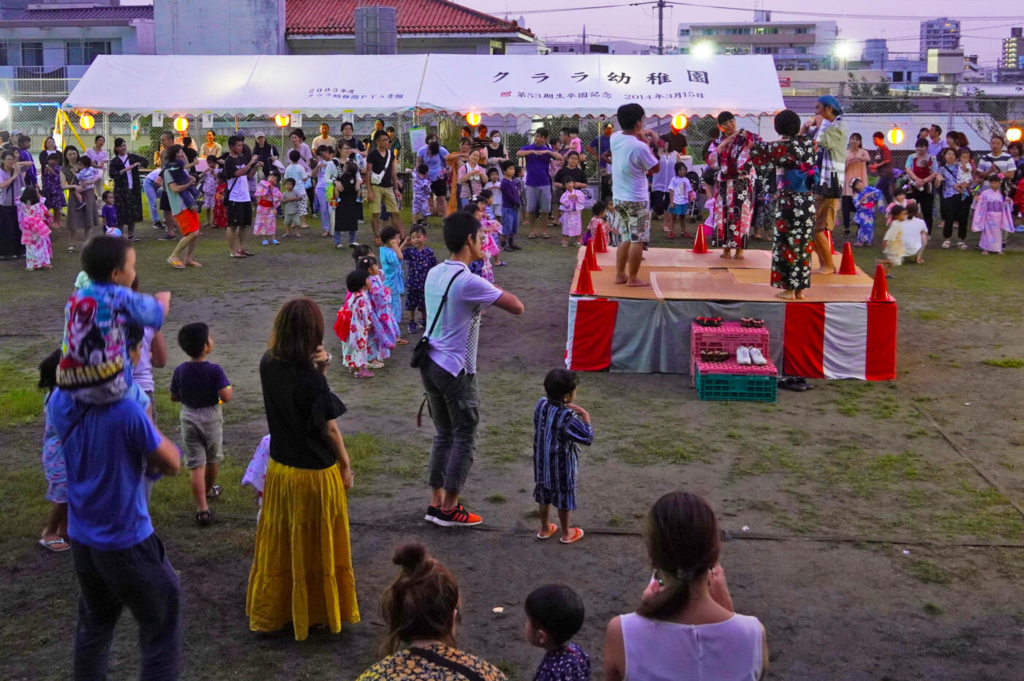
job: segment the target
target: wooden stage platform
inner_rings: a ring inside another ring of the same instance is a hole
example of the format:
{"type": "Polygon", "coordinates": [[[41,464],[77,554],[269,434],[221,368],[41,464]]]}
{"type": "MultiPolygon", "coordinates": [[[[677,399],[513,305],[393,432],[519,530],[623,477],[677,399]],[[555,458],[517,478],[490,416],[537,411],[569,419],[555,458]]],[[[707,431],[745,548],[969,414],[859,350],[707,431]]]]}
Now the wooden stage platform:
{"type": "MultiPolygon", "coordinates": [[[[652,283],[650,287],[633,288],[614,284],[615,270],[615,250],[610,247],[608,252],[595,255],[601,270],[591,272],[596,297],[643,300],[691,300],[714,301],[787,302],[776,297],[780,290],[770,285],[771,252],[764,250],[746,250],[744,260],[721,259],[721,250],[715,249],[699,256],[684,248],[652,248],[645,253],[639,276],[652,283]]],[[[806,292],[803,302],[865,302],[870,295],[874,279],[858,268],[856,275],[812,274],[811,286],[806,292]]],[[[836,268],[841,266],[842,254],[834,254],[836,268]]],[[[585,249],[579,248],[577,255],[578,261],[584,257],[585,249]]],[[[812,269],[818,267],[817,258],[812,255],[812,269]]],[[[576,290],[577,269],[570,290],[576,290]]]]}

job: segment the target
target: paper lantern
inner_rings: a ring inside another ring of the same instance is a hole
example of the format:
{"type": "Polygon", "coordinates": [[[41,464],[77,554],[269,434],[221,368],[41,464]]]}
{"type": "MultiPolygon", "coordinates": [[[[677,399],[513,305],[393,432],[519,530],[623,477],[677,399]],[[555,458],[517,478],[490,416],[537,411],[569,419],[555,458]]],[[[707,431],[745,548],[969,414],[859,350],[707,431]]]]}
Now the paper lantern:
{"type": "Polygon", "coordinates": [[[176,131],[180,133],[185,133],[188,129],[189,125],[189,121],[184,117],[179,116],[173,120],[173,126],[176,131]]]}
{"type": "Polygon", "coordinates": [[[1009,142],[1019,142],[1024,135],[1020,127],[1015,126],[1008,129],[1006,133],[1006,137],[1009,142]]]}
{"type": "Polygon", "coordinates": [[[894,125],[892,129],[888,132],[888,139],[891,144],[896,145],[901,144],[904,139],[904,133],[899,127],[894,125]]]}
{"type": "Polygon", "coordinates": [[[471,112],[466,115],[466,120],[469,125],[474,127],[480,124],[481,117],[478,113],[471,112]]]}
{"type": "Polygon", "coordinates": [[[95,124],[95,120],[93,116],[89,113],[85,113],[80,116],[79,122],[82,129],[87,131],[93,129],[95,124]]]}
{"type": "Polygon", "coordinates": [[[685,129],[688,124],[688,118],[683,114],[679,114],[674,116],[671,123],[672,129],[679,131],[685,129]]]}
{"type": "Polygon", "coordinates": [[[290,121],[290,115],[276,115],[274,119],[275,123],[278,127],[283,128],[289,125],[290,121]]]}

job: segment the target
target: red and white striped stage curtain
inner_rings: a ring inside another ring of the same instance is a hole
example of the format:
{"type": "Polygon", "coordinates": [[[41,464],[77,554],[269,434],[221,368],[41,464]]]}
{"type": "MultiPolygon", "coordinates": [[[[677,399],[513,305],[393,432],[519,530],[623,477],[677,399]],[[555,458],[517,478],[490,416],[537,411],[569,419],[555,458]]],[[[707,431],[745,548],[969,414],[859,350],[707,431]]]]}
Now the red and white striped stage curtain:
{"type": "Polygon", "coordinates": [[[612,357],[612,344],[618,308],[618,302],[614,300],[572,297],[569,301],[568,335],[566,353],[566,366],[576,371],[602,371],[610,368],[612,357]]]}
{"type": "Polygon", "coordinates": [[[784,358],[783,370],[786,375],[811,378],[879,380],[893,380],[896,376],[897,304],[884,302],[860,303],[788,303],[786,307],[783,354],[784,358]]]}

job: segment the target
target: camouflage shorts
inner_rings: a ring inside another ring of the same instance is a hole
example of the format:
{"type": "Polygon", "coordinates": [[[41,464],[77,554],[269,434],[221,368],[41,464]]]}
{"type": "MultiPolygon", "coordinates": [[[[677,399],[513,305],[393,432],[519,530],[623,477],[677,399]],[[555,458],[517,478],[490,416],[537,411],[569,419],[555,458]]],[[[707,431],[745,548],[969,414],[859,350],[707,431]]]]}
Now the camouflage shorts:
{"type": "Polygon", "coordinates": [[[635,243],[645,243],[649,241],[650,235],[650,225],[651,215],[648,201],[635,202],[623,201],[614,201],[614,209],[616,214],[619,232],[623,240],[635,243]]]}

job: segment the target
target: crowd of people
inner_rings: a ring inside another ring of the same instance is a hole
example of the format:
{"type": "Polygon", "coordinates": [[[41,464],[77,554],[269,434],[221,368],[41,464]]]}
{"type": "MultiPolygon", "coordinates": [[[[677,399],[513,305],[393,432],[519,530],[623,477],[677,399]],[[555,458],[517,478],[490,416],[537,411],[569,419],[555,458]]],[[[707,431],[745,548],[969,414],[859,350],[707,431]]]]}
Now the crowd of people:
{"type": "MultiPolygon", "coordinates": [[[[155,426],[153,369],[166,366],[167,351],[161,328],[170,310],[170,293],[140,294],[134,243],[144,195],[165,239],[178,241],[167,261],[177,269],[193,268],[203,206],[208,227],[224,227],[230,258],[249,258],[245,230],[275,247],[280,208],[287,238],[300,238],[307,215],[318,214],[322,236],[354,256],[345,299],[333,324],[344,369],[357,379],[370,379],[412,334],[421,333],[411,353],[435,432],[426,466],[429,495],[423,521],[444,528],[474,527],[484,521],[460,502],[475,457],[481,405],[477,357],[481,316],[487,307],[522,316],[524,302],[494,284],[502,253],[515,250],[521,214],[530,239],[544,239],[557,209],[565,248],[606,229],[616,250],[616,284],[648,286],[638,275],[653,219],[661,215],[666,233],[684,232],[702,192],[709,217],[699,227],[727,259],[744,259],[751,231],[774,238],[771,282],[784,298],[801,298],[811,282],[811,253],[817,252],[820,273],[834,271],[828,232],[854,218],[859,245],[873,245],[876,212],[884,211],[883,264],[888,270],[909,256],[922,263],[937,193],[949,248],[954,223],[963,249],[967,222],[979,234],[982,253],[1000,253],[1020,197],[1021,149],[993,136],[990,151],[977,156],[957,134],[927,129],[899,173],[879,132],[872,155],[845,128],[841,103],[826,95],[809,121],[786,109],[774,117],[780,140],[769,143],[740,128],[729,111],[717,116],[720,136],[707,147],[708,170],[695,179],[680,158],[687,144],[680,130],[659,136],[646,128],[644,108],[631,103],[618,109],[619,132],[608,128],[585,152],[574,128],[563,129],[557,148],[539,128],[532,143],[509,155],[499,133],[468,130],[454,153],[429,134],[411,178],[415,222],[407,231],[400,218],[402,194],[393,132],[380,121],[368,144],[355,138],[348,123],[335,140],[326,124],[309,146],[301,129],[292,130],[286,165],[261,132],[250,149],[241,135],[229,136],[225,152],[210,134],[199,152],[191,139],[164,133],[154,171],[118,137],[108,158],[102,136],[83,154],[45,142],[38,174],[26,135],[0,153],[0,214],[5,258],[24,256],[32,269],[50,268],[49,232],[62,224],[81,237],[68,250],[81,250],[82,269],[66,307],[63,343],[40,366],[40,387],[48,390],[43,455],[51,512],[39,543],[51,552],[72,552],[81,593],[74,659],[74,678],[104,678],[113,628],[126,605],[139,621],[143,679],[177,678],[181,651],[181,585],[149,518],[149,496],[161,477],[188,467],[198,526],[214,525],[218,470],[223,458],[223,406],[234,396],[227,374],[211,360],[215,332],[205,322],[182,325],[176,340],[189,359],[174,370],[169,396],[180,404],[180,449],[155,426]],[[585,153],[596,158],[601,192],[586,230],[582,224],[585,153]],[[429,216],[441,216],[444,261],[428,246],[429,216]],[[365,197],[377,250],[356,241],[365,197]],[[113,177],[113,191],[102,191],[103,172],[113,177]],[[105,234],[90,234],[102,217],[105,234]]],[[[346,410],[326,379],[333,360],[320,307],[307,297],[286,302],[275,317],[259,370],[268,429],[245,473],[261,504],[245,606],[251,630],[266,633],[290,626],[299,641],[318,625],[335,632],[360,621],[349,532],[347,492],[356,481],[338,420],[346,410]]],[[[605,678],[760,678],[768,663],[765,631],[756,619],[735,614],[719,560],[718,526],[705,501],[681,492],[660,498],[648,515],[644,537],[655,572],[634,613],[610,621],[604,646],[605,678]]],[[[495,667],[457,649],[458,585],[451,573],[420,545],[407,545],[393,556],[401,572],[380,599],[388,630],[381,660],[363,679],[502,679],[495,667]]],[[[585,533],[571,518],[577,507],[578,450],[596,438],[590,415],[579,403],[577,375],[558,368],[547,375],[534,412],[534,493],[539,519],[538,539],[576,545],[585,533]]],[[[589,679],[590,660],[575,637],[584,619],[581,597],[566,587],[548,584],[526,599],[527,641],[547,651],[536,679],[589,679]]]]}

